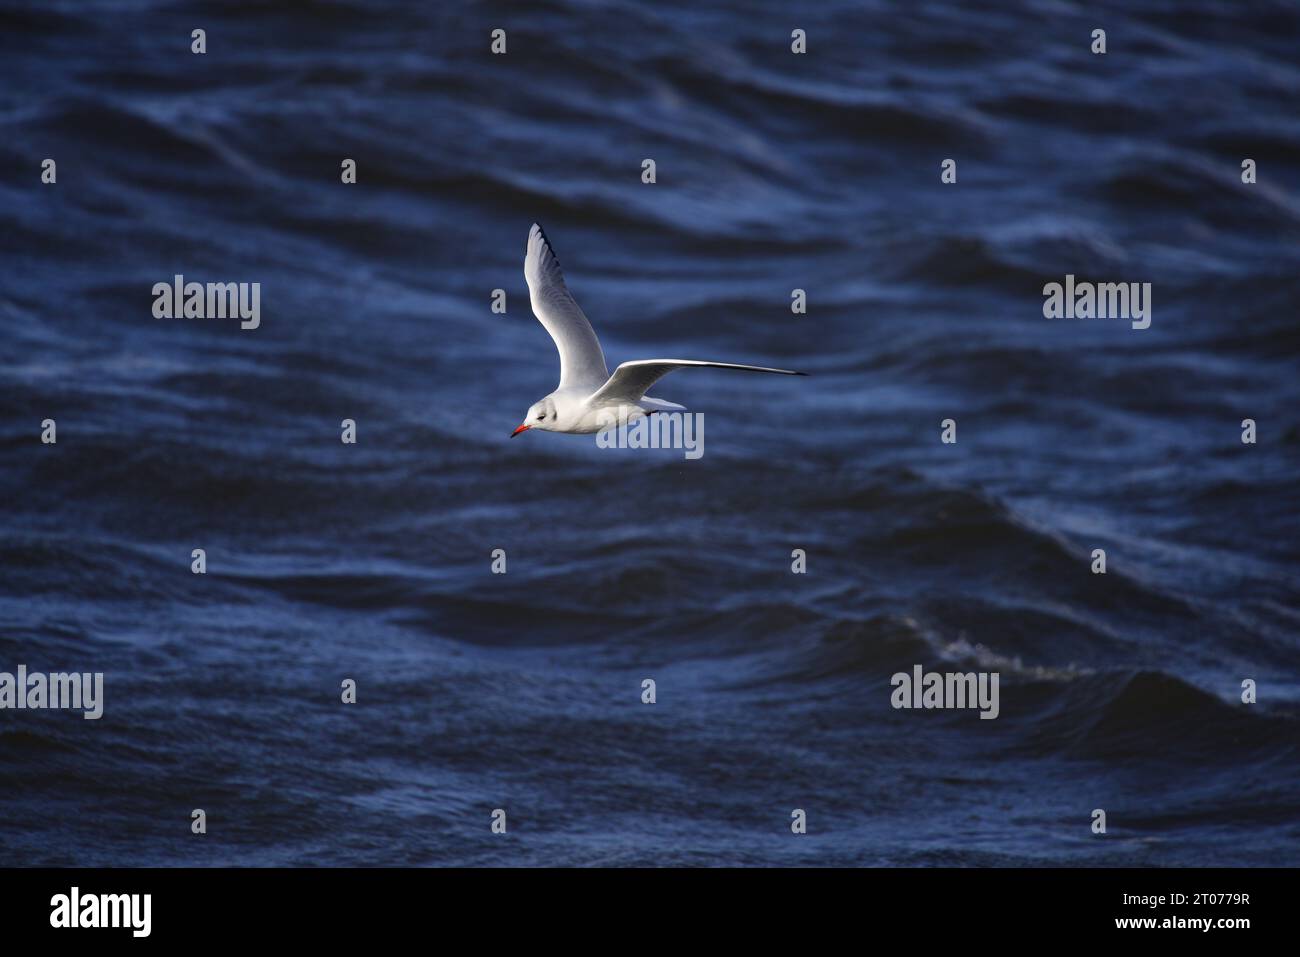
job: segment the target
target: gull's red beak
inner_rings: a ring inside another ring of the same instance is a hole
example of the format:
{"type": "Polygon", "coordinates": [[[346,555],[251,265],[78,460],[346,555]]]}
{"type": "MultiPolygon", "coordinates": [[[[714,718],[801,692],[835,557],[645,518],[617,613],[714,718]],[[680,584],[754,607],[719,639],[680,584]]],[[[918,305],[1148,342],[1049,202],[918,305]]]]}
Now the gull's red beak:
{"type": "Polygon", "coordinates": [[[522,432],[527,430],[531,428],[532,426],[528,424],[522,424],[515,429],[512,433],[510,437],[512,438],[516,436],[522,432]]]}

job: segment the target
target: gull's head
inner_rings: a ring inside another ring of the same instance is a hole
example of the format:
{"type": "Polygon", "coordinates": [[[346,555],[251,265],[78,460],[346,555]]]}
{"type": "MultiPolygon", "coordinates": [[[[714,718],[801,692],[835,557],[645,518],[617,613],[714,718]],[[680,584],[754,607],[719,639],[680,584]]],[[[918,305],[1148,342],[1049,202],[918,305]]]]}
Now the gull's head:
{"type": "Polygon", "coordinates": [[[514,431],[510,437],[514,437],[522,432],[533,428],[550,431],[556,431],[557,414],[554,402],[549,396],[534,404],[528,411],[523,421],[514,431]]]}

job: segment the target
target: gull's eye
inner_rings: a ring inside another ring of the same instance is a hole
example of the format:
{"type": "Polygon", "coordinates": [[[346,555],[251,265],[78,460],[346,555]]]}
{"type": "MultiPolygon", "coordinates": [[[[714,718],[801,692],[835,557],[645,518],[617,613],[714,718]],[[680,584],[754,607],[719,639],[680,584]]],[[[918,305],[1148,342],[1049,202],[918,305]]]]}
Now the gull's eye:
{"type": "Polygon", "coordinates": [[[543,412],[536,417],[538,421],[545,419],[547,413],[543,412]]]}

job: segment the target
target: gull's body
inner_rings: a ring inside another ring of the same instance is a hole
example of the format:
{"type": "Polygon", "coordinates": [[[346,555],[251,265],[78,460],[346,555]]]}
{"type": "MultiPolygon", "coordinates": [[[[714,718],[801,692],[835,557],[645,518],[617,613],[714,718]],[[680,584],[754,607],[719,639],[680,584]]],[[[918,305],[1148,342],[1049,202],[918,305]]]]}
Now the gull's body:
{"type": "Polygon", "coordinates": [[[805,374],[776,368],[694,360],[664,359],[633,360],[619,365],[611,376],[607,369],[602,349],[588,319],[567,289],[558,261],[542,228],[535,223],[530,231],[524,269],[533,312],[554,340],[560,357],[560,380],[557,388],[531,407],[525,420],[512,435],[531,429],[571,433],[594,433],[618,426],[653,412],[683,410],[682,406],[644,395],[659,379],[678,368],[709,367],[792,375],[805,374]]]}

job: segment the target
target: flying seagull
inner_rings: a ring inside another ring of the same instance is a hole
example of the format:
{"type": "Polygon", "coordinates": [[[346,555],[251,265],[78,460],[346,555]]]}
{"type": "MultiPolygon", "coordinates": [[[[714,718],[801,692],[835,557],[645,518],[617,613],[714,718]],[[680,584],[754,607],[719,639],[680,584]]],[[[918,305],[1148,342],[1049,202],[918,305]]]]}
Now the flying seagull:
{"type": "Polygon", "coordinates": [[[560,357],[560,380],[556,389],[529,408],[525,421],[514,430],[511,437],[530,429],[569,433],[592,433],[606,430],[654,412],[684,410],[683,406],[644,395],[646,391],[667,374],[681,368],[709,367],[791,375],[806,373],[749,365],[681,359],[642,359],[622,363],[610,375],[600,344],[587,318],[568,290],[557,258],[542,227],[535,223],[530,230],[524,268],[533,311],[555,342],[560,357]]]}

